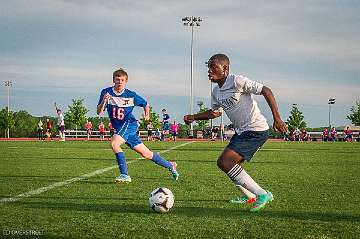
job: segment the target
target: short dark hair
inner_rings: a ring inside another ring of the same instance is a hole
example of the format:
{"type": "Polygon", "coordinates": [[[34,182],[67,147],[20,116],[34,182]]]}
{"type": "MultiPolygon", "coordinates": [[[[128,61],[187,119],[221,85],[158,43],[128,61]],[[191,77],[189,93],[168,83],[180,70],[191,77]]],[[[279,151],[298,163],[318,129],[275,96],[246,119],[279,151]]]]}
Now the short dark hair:
{"type": "Polygon", "coordinates": [[[127,73],[124,69],[121,68],[113,72],[113,79],[116,77],[122,76],[126,76],[126,78],[128,78],[128,74],[127,73]]]}
{"type": "Polygon", "coordinates": [[[208,62],[208,64],[212,61],[216,60],[220,62],[221,64],[225,65],[229,65],[230,63],[230,61],[227,55],[219,53],[220,54],[216,54],[212,56],[211,56],[208,62]]]}

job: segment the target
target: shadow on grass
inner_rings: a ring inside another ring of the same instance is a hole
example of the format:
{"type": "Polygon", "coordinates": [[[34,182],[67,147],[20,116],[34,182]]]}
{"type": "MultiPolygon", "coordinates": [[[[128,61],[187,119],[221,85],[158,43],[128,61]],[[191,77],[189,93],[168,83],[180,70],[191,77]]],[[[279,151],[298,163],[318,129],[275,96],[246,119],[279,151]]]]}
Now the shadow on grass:
{"type": "Polygon", "coordinates": [[[360,220],[360,215],[351,214],[339,212],[322,212],[300,211],[266,211],[266,210],[259,213],[254,214],[255,216],[262,217],[266,217],[282,219],[288,219],[305,220],[310,220],[328,222],[346,221],[353,222],[359,222],[360,220]]]}
{"type": "MultiPolygon", "coordinates": [[[[337,212],[322,212],[300,211],[276,211],[266,210],[256,213],[250,213],[247,208],[220,208],[198,207],[176,207],[172,209],[171,214],[182,215],[189,217],[219,217],[239,219],[255,217],[258,217],[274,219],[292,219],[306,221],[310,220],[314,221],[333,222],[343,221],[354,222],[360,222],[360,215],[337,212]]],[[[25,207],[32,208],[57,210],[76,211],[88,211],[98,213],[107,213],[105,212],[118,213],[145,214],[153,213],[149,208],[145,200],[137,198],[118,198],[119,204],[89,204],[70,202],[18,202],[17,204],[25,207]],[[130,201],[134,203],[127,203],[130,201]]]]}

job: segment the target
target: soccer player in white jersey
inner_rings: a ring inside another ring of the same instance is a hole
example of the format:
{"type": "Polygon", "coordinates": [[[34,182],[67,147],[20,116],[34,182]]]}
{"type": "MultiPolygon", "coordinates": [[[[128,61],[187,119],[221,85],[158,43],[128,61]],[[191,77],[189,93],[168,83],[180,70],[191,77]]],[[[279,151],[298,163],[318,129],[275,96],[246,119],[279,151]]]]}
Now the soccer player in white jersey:
{"type": "Polygon", "coordinates": [[[249,211],[254,212],[261,210],[268,202],[273,200],[273,196],[271,192],[264,189],[254,181],[242,167],[242,162],[249,161],[256,152],[266,141],[269,135],[268,131],[269,127],[265,118],[261,113],[255,100],[253,99],[252,94],[263,95],[271,109],[274,121],[273,126],[274,130],[282,132],[287,132],[287,125],[281,119],[273,93],[269,88],[259,83],[240,75],[235,75],[229,74],[229,68],[230,62],[228,57],[223,54],[216,54],[211,57],[208,62],[208,77],[210,81],[217,83],[212,92],[212,109],[202,113],[184,116],[184,122],[189,124],[195,120],[206,120],[219,117],[224,110],[230,120],[233,124],[236,132],[218,159],[217,164],[219,168],[227,174],[227,175],[242,192],[243,196],[235,198],[230,202],[237,203],[254,203],[249,211]]]}
{"type": "Polygon", "coordinates": [[[60,140],[61,141],[65,141],[65,127],[64,116],[62,112],[57,106],[56,101],[54,104],[55,110],[58,115],[57,125],[58,127],[58,132],[60,140]]]}
{"type": "Polygon", "coordinates": [[[120,172],[120,176],[115,178],[115,182],[120,183],[127,183],[131,182],[131,177],[129,176],[125,156],[120,146],[125,143],[132,149],[144,157],[163,167],[168,169],[171,173],[174,180],[177,180],[179,175],[176,169],[176,163],[167,161],[159,155],[148,149],[142,142],[137,133],[138,126],[137,121],[132,112],[134,107],[137,106],[142,107],[144,111],[144,120],[150,120],[150,107],[146,100],[133,91],[125,88],[128,81],[128,75],[126,71],[121,68],[113,73],[113,86],[102,90],[99,99],[97,107],[97,114],[99,114],[106,110],[107,110],[111,123],[115,130],[111,140],[111,147],[116,157],[120,172]]]}

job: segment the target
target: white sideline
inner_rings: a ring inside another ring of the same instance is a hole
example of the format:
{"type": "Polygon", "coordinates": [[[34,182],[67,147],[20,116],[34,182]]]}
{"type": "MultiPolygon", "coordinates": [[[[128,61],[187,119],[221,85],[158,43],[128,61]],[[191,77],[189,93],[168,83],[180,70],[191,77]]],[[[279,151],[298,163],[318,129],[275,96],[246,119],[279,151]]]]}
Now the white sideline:
{"type": "MultiPolygon", "coordinates": [[[[25,198],[40,194],[55,188],[71,184],[72,183],[83,180],[108,171],[118,167],[117,165],[113,165],[113,166],[101,169],[82,175],[78,177],[72,178],[64,181],[51,184],[45,187],[43,187],[23,193],[16,196],[15,197],[5,198],[0,199],[0,203],[14,202],[22,199],[25,198]]],[[[165,153],[180,147],[182,147],[186,145],[194,142],[195,141],[190,141],[173,147],[169,149],[161,151],[160,153],[165,153]]],[[[129,161],[128,164],[131,163],[136,162],[138,161],[132,160],[134,161],[129,161]]],[[[138,158],[136,159],[142,159],[142,157],[138,158]]]]}

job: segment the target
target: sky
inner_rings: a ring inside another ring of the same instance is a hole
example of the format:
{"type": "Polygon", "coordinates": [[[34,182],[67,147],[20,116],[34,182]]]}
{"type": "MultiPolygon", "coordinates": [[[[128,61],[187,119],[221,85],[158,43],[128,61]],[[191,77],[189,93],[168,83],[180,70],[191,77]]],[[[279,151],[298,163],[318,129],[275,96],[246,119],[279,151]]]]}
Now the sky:
{"type": "MultiPolygon", "coordinates": [[[[309,127],[328,126],[330,109],[331,124],[335,126],[350,125],[346,118],[355,102],[360,100],[360,1],[307,0],[295,1],[243,1],[239,0],[205,1],[195,1],[151,0],[147,1],[119,0],[13,0],[0,2],[0,109],[8,105],[8,90],[3,82],[11,80],[10,97],[10,110],[25,110],[35,116],[56,115],[52,105],[55,101],[65,112],[74,99],[84,99],[85,106],[90,110],[87,116],[95,116],[100,89],[111,86],[113,70],[124,68],[129,74],[128,88],[135,91],[146,99],[157,113],[166,108],[173,120],[181,121],[183,115],[190,112],[190,85],[191,27],[183,25],[181,19],[186,16],[195,16],[203,19],[200,26],[194,28],[193,54],[194,71],[193,75],[194,111],[198,110],[197,102],[202,101],[209,108],[211,85],[207,77],[206,61],[215,53],[223,53],[229,55],[231,73],[246,76],[271,88],[276,98],[283,121],[288,118],[293,104],[297,104],[309,127]],[[329,110],[328,98],[335,98],[336,102],[329,110]]],[[[271,124],[272,116],[263,96],[255,96],[260,108],[271,124]]],[[[141,110],[134,112],[139,115],[141,110]]]]}

